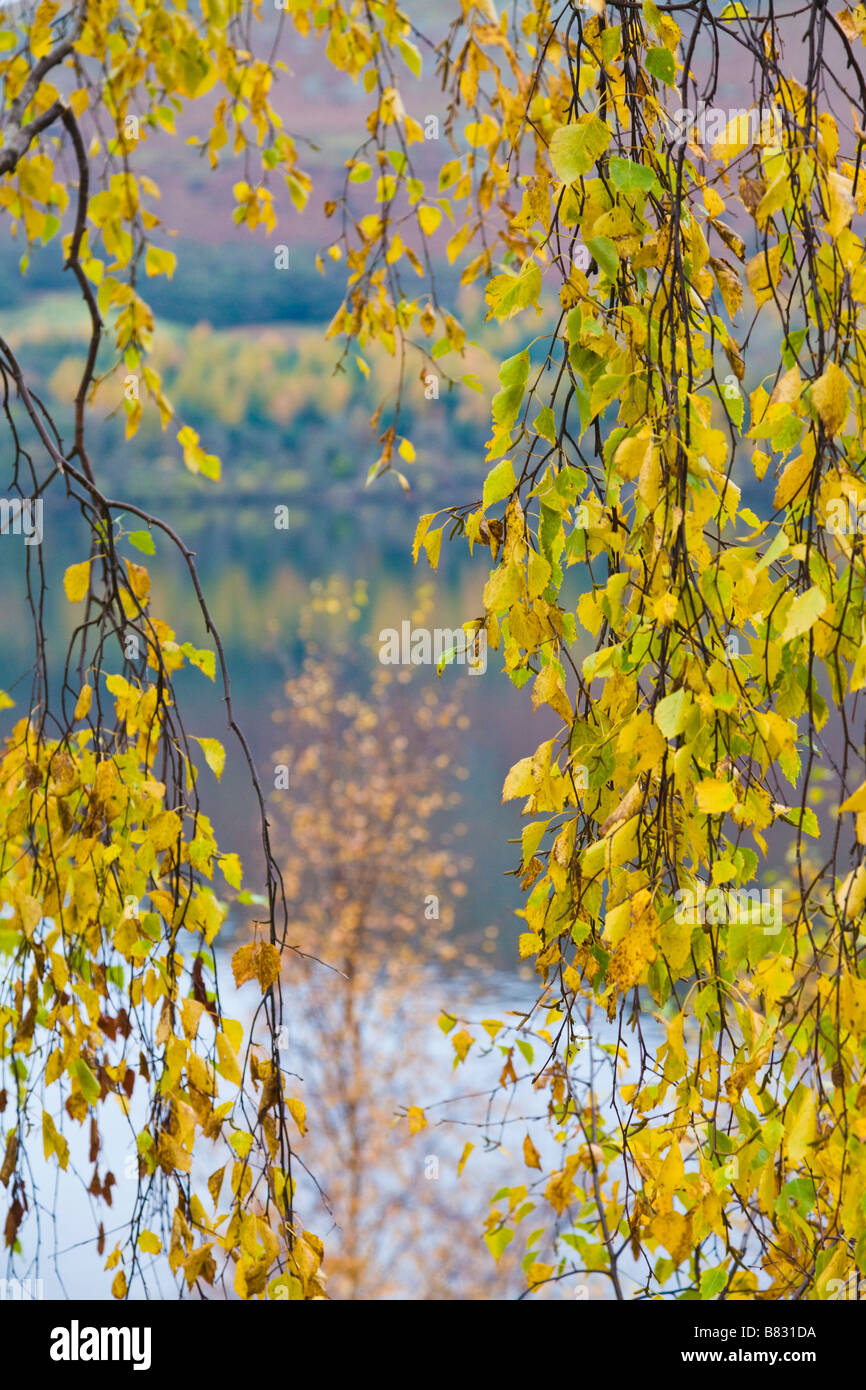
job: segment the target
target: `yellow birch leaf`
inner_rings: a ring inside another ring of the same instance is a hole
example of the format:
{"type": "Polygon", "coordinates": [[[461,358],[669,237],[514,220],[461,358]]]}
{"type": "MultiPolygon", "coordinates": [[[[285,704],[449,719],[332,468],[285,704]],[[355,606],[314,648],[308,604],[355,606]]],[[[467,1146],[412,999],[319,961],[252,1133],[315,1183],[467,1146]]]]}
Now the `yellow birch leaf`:
{"type": "Polygon", "coordinates": [[[280,955],[276,946],[268,942],[254,942],[239,948],[234,954],[231,963],[237,987],[250,980],[258,980],[263,996],[280,975],[280,955]]]}
{"type": "Polygon", "coordinates": [[[503,785],[502,802],[522,796],[529,796],[535,790],[535,781],[532,770],[533,766],[533,759],[529,757],[521,760],[510,769],[503,785]]]}
{"type": "Polygon", "coordinates": [[[866,901],[866,866],[861,864],[855,869],[849,872],[836,892],[835,899],[837,909],[844,920],[852,920],[860,914],[866,901]]]}
{"type": "Polygon", "coordinates": [[[231,1083],[239,1085],[243,1078],[234,1053],[225,1034],[220,1032],[216,1037],[216,1043],[220,1073],[231,1083]]]}
{"type": "Polygon", "coordinates": [[[827,601],[820,589],[816,586],[812,586],[792,603],[787,615],[785,627],[780,641],[785,644],[808,632],[827,607],[827,601]]]}
{"type": "Polygon", "coordinates": [[[779,270],[782,248],[776,244],[766,251],[762,250],[747,263],[747,281],[758,307],[773,297],[779,278],[779,270]]]}
{"type": "Polygon", "coordinates": [[[615,452],[613,462],[615,470],[624,478],[629,479],[636,477],[652,458],[653,442],[651,429],[643,429],[640,433],[622,441],[615,452]]]}
{"type": "Polygon", "coordinates": [[[88,591],[90,579],[90,569],[91,561],[89,560],[71,566],[66,569],[63,582],[66,595],[70,603],[78,603],[84,598],[88,591]]]}
{"type": "Polygon", "coordinates": [[[801,454],[787,464],[781,475],[775,492],[773,506],[778,509],[785,507],[792,501],[801,494],[811,474],[813,461],[805,454],[801,454]]]}
{"type": "Polygon", "coordinates": [[[43,1110],[43,1143],[44,1155],[47,1160],[52,1153],[56,1153],[61,1170],[65,1170],[69,1160],[69,1148],[67,1140],[57,1130],[52,1118],[47,1112],[43,1110]]]}
{"type": "Polygon", "coordinates": [[[553,663],[549,663],[539,674],[534,683],[531,697],[533,709],[537,709],[541,704],[549,704],[569,725],[573,718],[573,711],[566,694],[564,686],[558,671],[553,663]]]}
{"type": "Polygon", "coordinates": [[[862,980],[849,974],[844,974],[839,986],[839,1003],[840,1015],[843,1026],[857,1038],[862,1037],[866,1027],[866,980],[862,980]]]}
{"type": "Polygon", "coordinates": [[[127,559],[125,562],[130,589],[141,606],[144,607],[150,592],[151,584],[149,572],[145,567],[127,559]]]}
{"type": "Polygon", "coordinates": [[[306,1132],[306,1111],[304,1102],[299,1099],[293,1098],[286,1099],[286,1105],[296,1124],[301,1135],[304,1136],[306,1132]]]}
{"type": "Polygon", "coordinates": [[[428,1126],[423,1108],[418,1106],[409,1106],[407,1113],[410,1134],[415,1135],[428,1126]]]}
{"type": "Polygon", "coordinates": [[[457,1172],[458,1176],[461,1175],[470,1155],[474,1148],[474,1144],[467,1141],[462,1152],[461,1157],[458,1163],[457,1172]]]}
{"type": "Polygon", "coordinates": [[[154,849],[158,852],[164,851],[176,842],[181,831],[182,821],[175,811],[167,810],[160,813],[150,824],[148,828],[148,837],[154,849]]]}
{"type": "Polygon", "coordinates": [[[732,783],[710,778],[703,780],[697,784],[696,791],[697,808],[701,813],[709,815],[719,815],[731,810],[736,803],[735,789],[732,783]]]}
{"type": "Polygon", "coordinates": [[[215,738],[197,738],[205,756],[205,760],[216,776],[217,780],[221,779],[225,763],[226,755],[223,745],[215,738]]]}
{"type": "Polygon", "coordinates": [[[84,684],[81,689],[74,711],[74,719],[77,721],[85,718],[89,711],[92,699],[92,687],[88,684],[84,684]]]}
{"type": "Polygon", "coordinates": [[[831,363],[822,375],[811,387],[811,399],[816,408],[827,433],[831,435],[837,434],[847,419],[849,408],[848,398],[849,386],[848,377],[835,363],[831,363]]]}
{"type": "Polygon", "coordinates": [[[542,1166],[539,1152],[535,1146],[528,1132],[523,1140],[523,1151],[524,1161],[527,1167],[533,1168],[541,1170],[542,1166]]]}

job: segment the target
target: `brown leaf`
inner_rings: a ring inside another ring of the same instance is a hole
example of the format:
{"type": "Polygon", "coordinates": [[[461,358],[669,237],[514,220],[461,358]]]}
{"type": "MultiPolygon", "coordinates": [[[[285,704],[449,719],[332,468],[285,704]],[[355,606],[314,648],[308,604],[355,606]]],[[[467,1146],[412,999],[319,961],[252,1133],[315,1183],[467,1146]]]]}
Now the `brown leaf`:
{"type": "Polygon", "coordinates": [[[118,1026],[117,1020],[110,1018],[105,1014],[101,1013],[98,1019],[98,1025],[100,1029],[111,1041],[115,1041],[117,1036],[118,1026]]]}
{"type": "Polygon", "coordinates": [[[513,1064],[511,1050],[509,1054],[499,1078],[499,1084],[504,1088],[509,1080],[516,1084],[518,1079],[513,1064]]]}
{"type": "Polygon", "coordinates": [[[767,189],[767,183],[762,179],[751,179],[742,174],[739,183],[739,192],[741,200],[749,213],[753,216],[767,189]]]}
{"type": "Polygon", "coordinates": [[[215,1210],[217,1207],[225,1170],[225,1165],[213,1173],[208,1179],[207,1185],[215,1210]]]}
{"type": "Polygon", "coordinates": [[[0,1173],[0,1180],[4,1187],[8,1187],[10,1179],[15,1170],[18,1150],[18,1142],[17,1131],[8,1136],[4,1159],[0,1173]]]}
{"type": "Polygon", "coordinates": [[[271,1074],[264,1080],[263,1093],[258,1112],[258,1120],[261,1121],[265,1113],[275,1105],[280,1096],[280,1079],[279,1074],[271,1074]]]}
{"type": "Polygon", "coordinates": [[[14,1245],[21,1222],[23,1218],[24,1210],[19,1198],[15,1198],[8,1212],[5,1227],[5,1245],[10,1248],[14,1245]]]}
{"type": "Polygon", "coordinates": [[[204,1005],[217,1029],[219,1025],[218,1015],[213,1000],[208,998],[203,976],[202,962],[200,957],[196,957],[192,973],[193,987],[193,998],[204,1005]]]}
{"type": "Polygon", "coordinates": [[[714,229],[731,252],[741,261],[745,261],[746,249],[746,244],[740,236],[717,218],[712,218],[709,223],[714,229]]]}
{"type": "Polygon", "coordinates": [[[743,382],[745,374],[745,365],[742,357],[738,351],[733,338],[729,342],[723,345],[723,349],[726,357],[738,381],[743,382]]]}

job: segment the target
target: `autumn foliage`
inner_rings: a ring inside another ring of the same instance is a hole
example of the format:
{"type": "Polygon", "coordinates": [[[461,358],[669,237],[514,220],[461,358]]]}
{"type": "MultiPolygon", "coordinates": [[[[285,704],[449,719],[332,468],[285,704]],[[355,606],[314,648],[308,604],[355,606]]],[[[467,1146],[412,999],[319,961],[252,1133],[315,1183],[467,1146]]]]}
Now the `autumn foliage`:
{"type": "MultiPolygon", "coordinates": [[[[395,4],[291,3],[291,25],[370,97],[340,197],[329,200],[330,259],[346,266],[346,295],[327,332],[364,373],[373,344],[397,364],[396,386],[376,410],[370,481],[407,487],[422,438],[404,425],[409,393],[484,390],[466,366],[467,329],[435,280],[442,261],[483,292],[490,325],[520,324],[524,345],[501,362],[476,494],[420,518],[414,556],[436,568],[445,542],[466,543],[478,560],[478,603],[466,619],[554,732],[513,762],[502,793],[522,808],[520,956],[538,972],[539,1000],[522,1025],[489,1037],[506,1055],[496,1092],[535,1098],[520,1173],[477,1221],[494,1256],[518,1249],[530,1288],[592,1274],[612,1297],[822,1299],[855,1268],[866,1274],[866,957],[866,770],[862,740],[864,557],[858,518],[865,499],[863,183],[865,8],[810,7],[791,20],[790,61],[774,20],[741,4],[531,3],[523,14],[462,0],[430,55],[440,86],[440,144],[432,176],[423,110],[412,102],[428,44],[395,4]],[[735,113],[712,134],[681,117],[712,101],[735,113]],[[585,1028],[604,1036],[605,1070],[586,1066],[585,1028]],[[710,888],[736,907],[706,911],[710,888]],[[779,914],[763,914],[764,893],[780,893],[779,914]]],[[[77,625],[66,657],[43,650],[38,566],[21,579],[34,629],[33,690],[8,730],[0,770],[4,971],[0,997],[6,1244],[14,1249],[32,1208],[27,1143],[64,1172],[88,1122],[90,1191],[108,1205],[115,1175],[101,1163],[100,1117],[110,1097],[133,1127],[140,1181],[132,1222],[107,1258],[119,1298],[160,1250],[188,1288],[220,1281],[240,1297],[321,1298],[323,1245],[295,1209],[292,1147],[305,1115],[280,1059],[281,993],[294,960],[290,910],[256,771],[233,714],[228,671],[190,550],[163,519],[108,497],[88,447],[87,416],[104,372],[142,382],[123,403],[130,436],[153,409],[187,469],[216,482],[222,463],[175,411],[149,358],[154,320],[140,286],[176,269],[160,227],[157,184],[136,166],[149,131],[200,113],[196,142],[210,165],[242,156],[234,219],[270,237],[279,211],[302,208],[312,188],[272,96],[276,73],[261,5],[205,0],[197,11],[147,0],[44,1],[0,27],[0,208],[21,243],[55,243],[87,308],[91,331],[65,440],[29,389],[26,368],[0,336],[7,447],[15,495],[47,494],[85,518],[90,546],[64,577],[77,625]],[[262,818],[265,917],[232,959],[236,983],[258,1002],[252,1023],[224,1015],[213,948],[232,892],[245,902],[238,856],[219,850],[196,788],[197,760],[222,773],[223,744],[187,734],[175,694],[175,675],[188,664],[222,685],[234,747],[248,763],[262,818]],[[199,649],[153,608],[147,568],[118,552],[120,512],[137,517],[132,547],[147,556],[155,532],[181,555],[210,640],[199,649]],[[193,1159],[212,1142],[216,1169],[200,1183],[193,1159]]],[[[478,1040],[453,1018],[457,1065],[471,1070],[478,1040]]],[[[361,940],[357,923],[339,944],[348,966],[361,940]]]]}

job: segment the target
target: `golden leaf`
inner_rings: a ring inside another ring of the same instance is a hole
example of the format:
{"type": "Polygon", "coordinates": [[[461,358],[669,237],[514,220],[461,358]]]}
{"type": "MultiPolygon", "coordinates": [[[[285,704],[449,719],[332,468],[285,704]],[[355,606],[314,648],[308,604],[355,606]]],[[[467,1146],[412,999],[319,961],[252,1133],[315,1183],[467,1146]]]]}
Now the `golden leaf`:
{"type": "Polygon", "coordinates": [[[533,1168],[541,1170],[542,1165],[539,1153],[532,1140],[527,1132],[523,1142],[523,1151],[524,1161],[527,1167],[533,1168]]]}
{"type": "Polygon", "coordinates": [[[233,956],[231,964],[237,987],[250,980],[258,980],[263,996],[280,975],[280,955],[276,946],[270,943],[254,942],[238,949],[233,956]]]}
{"type": "Polygon", "coordinates": [[[849,408],[848,398],[849,384],[848,377],[835,363],[831,363],[822,375],[811,387],[811,398],[827,433],[831,435],[837,434],[847,419],[849,408]]]}
{"type": "Polygon", "coordinates": [[[76,603],[82,600],[88,592],[90,580],[90,569],[91,561],[89,560],[71,566],[66,569],[63,582],[66,595],[70,603],[76,603]]]}
{"type": "Polygon", "coordinates": [[[410,1134],[415,1135],[427,1126],[427,1122],[423,1108],[416,1106],[409,1106],[407,1113],[410,1134]]]}

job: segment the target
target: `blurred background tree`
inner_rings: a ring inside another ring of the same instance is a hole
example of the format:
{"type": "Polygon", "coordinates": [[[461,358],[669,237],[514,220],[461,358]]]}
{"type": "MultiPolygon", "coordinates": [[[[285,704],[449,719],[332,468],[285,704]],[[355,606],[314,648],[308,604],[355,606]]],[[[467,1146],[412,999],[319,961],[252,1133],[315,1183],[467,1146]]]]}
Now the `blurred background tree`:
{"type": "MultiPolygon", "coordinates": [[[[357,635],[345,640],[365,604],[364,590],[338,578],[323,588],[306,612],[307,655],[300,674],[285,683],[286,704],[273,715],[285,736],[274,763],[290,769],[291,795],[274,792],[276,845],[292,909],[289,933],[294,944],[333,967],[325,972],[311,962],[302,988],[304,1037],[292,1037],[293,1056],[300,1059],[307,1112],[315,1117],[298,1153],[320,1184],[334,1223],[328,1243],[329,1293],[339,1299],[489,1297],[502,1288],[510,1267],[495,1268],[477,1229],[478,1193],[456,1179],[464,1135],[435,1129],[412,1103],[422,1089],[441,1010],[441,970],[456,961],[455,901],[464,896],[472,862],[462,849],[458,783],[466,776],[453,735],[468,728],[453,670],[446,670],[440,686],[430,668],[392,668],[371,662],[366,692],[347,686],[345,663],[358,659],[357,635]],[[428,1127],[431,1143],[413,1136],[428,1127]]],[[[413,624],[430,621],[430,588],[416,594],[413,624]]],[[[470,945],[471,965],[478,970],[483,959],[470,945]]],[[[461,939],[460,964],[468,958],[461,939]]]]}

